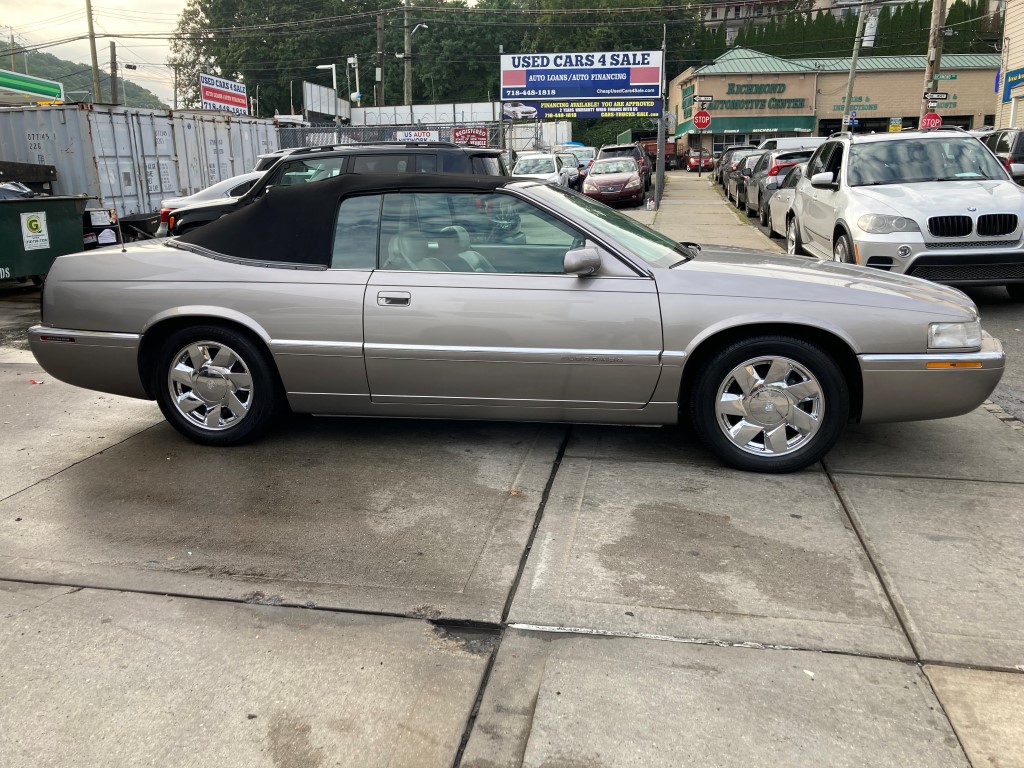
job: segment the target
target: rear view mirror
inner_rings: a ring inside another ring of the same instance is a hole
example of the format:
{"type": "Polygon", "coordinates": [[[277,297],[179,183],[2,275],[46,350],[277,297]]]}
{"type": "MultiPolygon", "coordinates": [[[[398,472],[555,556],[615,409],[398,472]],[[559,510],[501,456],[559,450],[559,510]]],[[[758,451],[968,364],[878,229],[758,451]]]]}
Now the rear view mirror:
{"type": "Polygon", "coordinates": [[[810,177],[810,182],[813,187],[826,188],[833,186],[834,182],[834,174],[830,172],[823,172],[815,174],[810,177]]]}
{"type": "Polygon", "coordinates": [[[564,273],[569,274],[574,274],[578,276],[588,276],[593,274],[601,268],[601,258],[598,249],[593,247],[580,247],[566,252],[564,259],[564,273]]]}
{"type": "Polygon", "coordinates": [[[778,183],[777,177],[766,177],[765,182],[765,189],[773,189],[777,187],[778,183]]]}

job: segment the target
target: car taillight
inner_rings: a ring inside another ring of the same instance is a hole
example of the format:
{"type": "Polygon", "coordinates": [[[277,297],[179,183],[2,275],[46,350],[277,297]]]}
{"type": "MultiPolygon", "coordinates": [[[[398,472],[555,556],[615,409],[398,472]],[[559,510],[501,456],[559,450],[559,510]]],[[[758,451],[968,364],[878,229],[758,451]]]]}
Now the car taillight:
{"type": "Polygon", "coordinates": [[[1015,156],[1011,155],[1006,158],[1004,163],[1007,170],[1011,170],[1011,166],[1017,162],[1015,156]]]}
{"type": "Polygon", "coordinates": [[[797,163],[783,163],[779,164],[777,163],[772,166],[769,170],[767,176],[777,176],[780,171],[785,168],[790,167],[797,163]]]}
{"type": "Polygon", "coordinates": [[[173,209],[167,208],[162,208],[160,212],[160,223],[168,223],[170,215],[173,209]]]}

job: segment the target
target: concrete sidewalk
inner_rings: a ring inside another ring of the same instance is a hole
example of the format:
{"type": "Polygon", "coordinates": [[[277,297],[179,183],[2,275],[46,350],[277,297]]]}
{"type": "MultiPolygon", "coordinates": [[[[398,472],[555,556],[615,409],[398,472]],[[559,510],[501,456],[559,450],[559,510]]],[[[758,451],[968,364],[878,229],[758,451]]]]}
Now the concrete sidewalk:
{"type": "MultiPolygon", "coordinates": [[[[782,478],[735,472],[717,464],[685,429],[386,420],[297,419],[257,445],[221,451],[194,446],[164,424],[155,405],[78,390],[48,378],[24,352],[14,330],[31,312],[18,300],[0,303],[0,422],[0,700],[0,766],[99,766],[546,766],[922,766],[1024,767],[1024,435],[985,408],[955,420],[850,428],[823,464],[782,478]]],[[[704,177],[673,172],[660,211],[630,213],[678,240],[762,248],[775,245],[739,218],[704,177]]]]}

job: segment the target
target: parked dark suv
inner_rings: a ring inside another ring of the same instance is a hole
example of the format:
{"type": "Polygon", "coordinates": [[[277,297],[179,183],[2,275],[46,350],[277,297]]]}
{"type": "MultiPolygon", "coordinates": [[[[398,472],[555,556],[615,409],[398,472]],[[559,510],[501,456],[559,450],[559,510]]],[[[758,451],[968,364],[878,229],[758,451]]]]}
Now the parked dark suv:
{"type": "Polygon", "coordinates": [[[992,151],[1018,184],[1024,183],[1024,130],[1017,128],[997,129],[980,139],[992,151]]]}
{"type": "Polygon", "coordinates": [[[180,208],[170,215],[169,230],[172,235],[179,235],[250,204],[274,186],[310,183],[349,173],[443,173],[508,176],[509,172],[499,149],[459,145],[441,142],[381,142],[374,143],[302,148],[281,156],[243,197],[217,200],[180,208]]]}
{"type": "Polygon", "coordinates": [[[596,159],[617,158],[630,158],[634,160],[639,168],[645,191],[650,189],[651,184],[652,164],[650,156],[641,144],[636,142],[629,144],[604,145],[600,149],[596,159]]]}

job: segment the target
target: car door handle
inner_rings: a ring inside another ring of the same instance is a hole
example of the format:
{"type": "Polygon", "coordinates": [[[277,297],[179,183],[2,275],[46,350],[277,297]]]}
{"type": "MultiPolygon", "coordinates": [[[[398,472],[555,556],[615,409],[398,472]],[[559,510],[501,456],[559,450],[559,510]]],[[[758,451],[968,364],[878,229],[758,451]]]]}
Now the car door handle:
{"type": "Polygon", "coordinates": [[[379,292],[377,296],[377,302],[379,306],[410,306],[411,294],[407,292],[379,292]]]}

